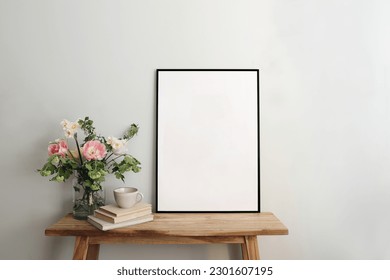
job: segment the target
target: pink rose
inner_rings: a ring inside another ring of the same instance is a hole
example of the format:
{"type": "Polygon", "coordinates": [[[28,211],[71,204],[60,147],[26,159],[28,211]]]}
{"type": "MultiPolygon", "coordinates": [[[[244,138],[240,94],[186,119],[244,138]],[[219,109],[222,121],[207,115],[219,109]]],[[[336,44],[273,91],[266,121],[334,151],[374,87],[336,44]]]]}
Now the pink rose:
{"type": "Polygon", "coordinates": [[[98,141],[96,140],[92,140],[94,141],[89,141],[84,144],[82,153],[86,160],[100,160],[104,158],[106,154],[106,150],[105,145],[98,141]]]}
{"type": "Polygon", "coordinates": [[[54,155],[58,155],[62,157],[66,157],[65,156],[68,151],[68,147],[67,144],[64,140],[60,140],[54,143],[49,145],[48,148],[48,152],[49,156],[54,155]]]}

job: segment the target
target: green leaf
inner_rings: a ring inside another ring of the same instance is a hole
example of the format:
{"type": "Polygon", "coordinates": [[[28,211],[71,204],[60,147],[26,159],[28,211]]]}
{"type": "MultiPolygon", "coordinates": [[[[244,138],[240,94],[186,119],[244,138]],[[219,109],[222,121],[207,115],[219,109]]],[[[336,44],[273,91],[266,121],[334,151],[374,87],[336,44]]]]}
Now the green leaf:
{"type": "Polygon", "coordinates": [[[86,163],[85,165],[86,169],[91,170],[93,170],[92,164],[90,163],[86,163]]]}
{"type": "Polygon", "coordinates": [[[100,172],[96,170],[91,170],[93,171],[88,172],[88,176],[92,179],[94,180],[97,179],[101,177],[101,173],[100,172]]]}
{"type": "Polygon", "coordinates": [[[84,183],[84,187],[89,187],[89,189],[92,185],[92,182],[89,180],[85,180],[84,183]]]}
{"type": "Polygon", "coordinates": [[[41,170],[40,172],[41,176],[48,176],[52,174],[49,170],[41,170]]]}
{"type": "Polygon", "coordinates": [[[56,170],[56,166],[55,166],[50,162],[49,162],[45,164],[42,169],[44,171],[50,171],[52,175],[56,170]]]}
{"type": "Polygon", "coordinates": [[[116,174],[115,172],[115,177],[118,179],[122,179],[120,180],[124,181],[124,177],[121,173],[117,172],[116,174]]]}
{"type": "Polygon", "coordinates": [[[129,129],[126,133],[123,138],[126,139],[130,139],[135,136],[138,132],[139,128],[136,124],[131,124],[131,125],[129,129]]]}
{"type": "Polygon", "coordinates": [[[55,181],[60,182],[64,182],[64,176],[60,176],[58,174],[54,179],[55,181]]]}
{"type": "Polygon", "coordinates": [[[135,166],[132,167],[132,171],[135,173],[137,173],[141,171],[141,167],[135,165],[135,166]]]}
{"type": "Polygon", "coordinates": [[[78,163],[77,162],[73,160],[69,160],[69,164],[72,170],[76,169],[78,165],[78,163]]]}
{"type": "Polygon", "coordinates": [[[53,157],[53,158],[50,163],[54,165],[57,165],[60,161],[59,157],[57,156],[53,157]]]}
{"type": "Polygon", "coordinates": [[[90,188],[91,188],[92,191],[95,191],[100,190],[100,186],[96,184],[92,184],[90,188]]]}

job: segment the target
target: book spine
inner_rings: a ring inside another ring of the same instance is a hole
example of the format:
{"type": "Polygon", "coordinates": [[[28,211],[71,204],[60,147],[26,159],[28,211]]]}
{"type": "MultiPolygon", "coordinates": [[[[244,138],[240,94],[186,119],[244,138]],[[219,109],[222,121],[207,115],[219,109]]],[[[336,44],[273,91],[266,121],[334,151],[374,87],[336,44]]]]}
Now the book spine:
{"type": "Polygon", "coordinates": [[[94,216],[101,219],[111,223],[118,223],[141,217],[152,213],[150,208],[150,210],[146,210],[134,213],[131,214],[118,217],[112,217],[112,216],[108,214],[106,216],[105,212],[97,212],[96,210],[94,216]]]}
{"type": "Polygon", "coordinates": [[[103,220],[111,223],[115,223],[116,222],[115,218],[109,217],[104,215],[100,213],[95,212],[94,215],[96,217],[103,220]]]}
{"type": "Polygon", "coordinates": [[[115,217],[119,217],[126,216],[132,214],[141,213],[139,212],[144,212],[148,211],[151,212],[152,210],[151,206],[145,208],[134,210],[130,210],[130,208],[128,212],[117,213],[103,208],[99,208],[99,210],[103,212],[109,214],[107,215],[111,215],[115,217]]]}
{"type": "Polygon", "coordinates": [[[96,222],[92,219],[88,217],[88,222],[90,223],[97,228],[101,230],[104,230],[102,225],[96,222]]]}

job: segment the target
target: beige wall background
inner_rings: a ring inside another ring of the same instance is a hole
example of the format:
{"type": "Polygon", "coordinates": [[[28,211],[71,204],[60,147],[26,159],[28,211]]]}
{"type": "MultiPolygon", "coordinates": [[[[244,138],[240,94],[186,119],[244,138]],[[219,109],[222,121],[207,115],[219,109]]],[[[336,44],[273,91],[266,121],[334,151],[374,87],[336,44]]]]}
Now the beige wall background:
{"type": "MultiPolygon", "coordinates": [[[[272,211],[290,228],[290,236],[259,237],[261,257],[267,259],[390,259],[390,188],[389,109],[390,41],[388,33],[390,4],[386,1],[309,1],[297,0],[241,1],[203,0],[54,1],[0,0],[0,173],[1,177],[0,222],[0,259],[70,259],[73,248],[73,238],[44,237],[44,229],[71,210],[71,183],[59,184],[49,182],[34,171],[45,162],[48,142],[61,136],[60,122],[64,117],[71,120],[89,115],[102,135],[119,135],[133,122],[140,124],[140,132],[129,145],[129,151],[142,162],[142,173],[127,175],[126,184],[140,188],[144,192],[146,201],[155,202],[155,68],[259,68],[261,99],[261,189],[262,211],[272,211]]],[[[101,259],[224,259],[240,257],[239,247],[224,245],[182,246],[164,245],[148,246],[117,245],[101,247],[101,259]]],[[[119,182],[109,180],[106,185],[108,200],[112,200],[111,191],[119,182]]]]}

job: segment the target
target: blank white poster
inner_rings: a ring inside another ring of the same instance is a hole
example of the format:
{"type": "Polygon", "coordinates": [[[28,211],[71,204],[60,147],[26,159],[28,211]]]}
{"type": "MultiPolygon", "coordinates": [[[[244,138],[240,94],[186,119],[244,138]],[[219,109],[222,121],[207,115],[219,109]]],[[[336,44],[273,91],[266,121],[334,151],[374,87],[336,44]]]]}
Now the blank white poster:
{"type": "Polygon", "coordinates": [[[260,212],[259,154],[259,70],[157,70],[157,212],[260,212]]]}

